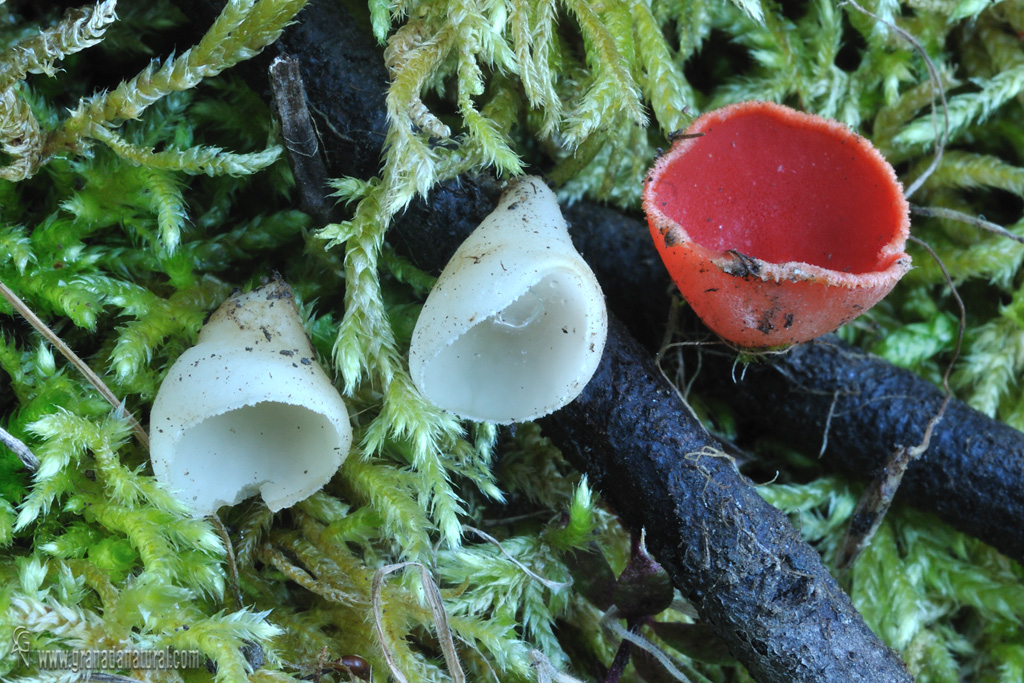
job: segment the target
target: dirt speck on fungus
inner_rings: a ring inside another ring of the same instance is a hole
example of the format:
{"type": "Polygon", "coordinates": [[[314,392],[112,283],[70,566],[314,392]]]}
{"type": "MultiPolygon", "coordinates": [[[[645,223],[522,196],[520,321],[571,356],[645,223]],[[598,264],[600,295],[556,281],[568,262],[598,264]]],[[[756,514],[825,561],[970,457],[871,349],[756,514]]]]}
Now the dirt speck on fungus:
{"type": "Polygon", "coordinates": [[[669,229],[662,232],[663,233],[664,244],[666,248],[670,248],[682,242],[677,231],[673,229],[669,229]]]}

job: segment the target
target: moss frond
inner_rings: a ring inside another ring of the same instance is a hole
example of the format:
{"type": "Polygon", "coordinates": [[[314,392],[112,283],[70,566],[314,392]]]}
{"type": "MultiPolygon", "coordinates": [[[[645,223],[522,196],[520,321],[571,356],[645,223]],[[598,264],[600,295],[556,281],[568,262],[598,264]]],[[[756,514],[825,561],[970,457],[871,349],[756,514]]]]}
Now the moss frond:
{"type": "Polygon", "coordinates": [[[31,245],[24,226],[8,225],[0,228],[0,266],[5,266],[9,263],[15,266],[18,272],[23,274],[26,268],[35,258],[31,245]]]}
{"type": "Polygon", "coordinates": [[[245,659],[243,646],[248,642],[265,642],[280,634],[280,630],[266,620],[268,613],[241,611],[208,617],[187,629],[174,629],[164,643],[179,650],[190,650],[197,649],[217,663],[216,681],[224,682],[246,680],[253,669],[251,664],[245,659]]]}
{"type": "Polygon", "coordinates": [[[282,150],[281,146],[273,145],[260,152],[243,154],[228,153],[219,148],[194,146],[184,150],[166,150],[158,152],[133,145],[103,126],[98,126],[89,131],[92,137],[106,144],[120,157],[131,163],[156,170],[171,170],[178,171],[191,175],[220,175],[239,176],[250,175],[267,167],[279,158],[282,150]]]}
{"type": "Polygon", "coordinates": [[[518,65],[524,91],[531,106],[543,112],[542,134],[549,135],[554,131],[562,116],[562,103],[556,88],[554,75],[549,67],[555,46],[554,18],[557,6],[554,0],[533,3],[526,0],[514,0],[509,3],[511,40],[518,65]]]}
{"type": "Polygon", "coordinates": [[[358,458],[350,457],[343,465],[341,475],[358,499],[370,504],[384,522],[384,528],[388,537],[392,538],[404,556],[413,561],[429,558],[431,551],[429,532],[430,526],[415,498],[415,480],[409,474],[389,465],[374,461],[358,462],[358,458]]]}
{"type": "MultiPolygon", "coordinates": [[[[578,145],[608,120],[624,119],[632,123],[644,124],[647,119],[640,106],[640,91],[630,71],[626,68],[615,38],[605,22],[605,18],[588,3],[577,0],[566,0],[565,6],[578,22],[589,52],[593,57],[590,65],[593,70],[592,82],[588,85],[582,98],[567,115],[568,126],[562,131],[570,148],[578,145]]],[[[608,13],[613,12],[616,6],[610,4],[608,13]]]]}
{"type": "Polygon", "coordinates": [[[1020,422],[1020,379],[1024,366],[1024,318],[1021,313],[1024,308],[1024,289],[1018,288],[1012,301],[1002,311],[1002,315],[978,327],[970,334],[964,361],[954,378],[958,388],[967,391],[966,400],[975,408],[991,416],[999,416],[1019,429],[1024,423],[1020,422]]]}
{"type": "Polygon", "coordinates": [[[0,141],[2,141],[2,150],[9,158],[8,164],[0,168],[0,178],[16,181],[29,177],[37,171],[44,144],[44,137],[38,122],[31,110],[29,104],[9,87],[0,94],[0,141]]]}
{"type": "Polygon", "coordinates": [[[643,93],[651,105],[655,119],[666,136],[674,132],[685,128],[687,123],[687,112],[696,111],[696,95],[684,76],[679,64],[674,60],[655,17],[649,0],[633,0],[630,7],[631,18],[635,26],[637,49],[642,60],[644,71],[643,93]]]}
{"type": "MultiPolygon", "coordinates": [[[[958,533],[934,519],[910,509],[896,507],[879,531],[881,538],[874,540],[847,578],[851,597],[874,630],[890,645],[900,649],[918,680],[957,680],[967,671],[995,673],[1002,665],[1004,648],[1021,640],[1017,625],[1024,596],[1020,589],[1021,568],[983,544],[958,533]],[[944,618],[954,614],[979,628],[958,632],[949,628],[944,618]]],[[[769,501],[798,518],[804,535],[824,550],[826,557],[831,557],[857,500],[853,490],[839,479],[822,479],[806,485],[773,485],[758,489],[769,501]]]]}
{"type": "Polygon", "coordinates": [[[565,582],[569,573],[553,556],[548,547],[526,537],[514,537],[502,540],[500,549],[493,545],[466,546],[460,549],[441,553],[437,559],[440,575],[451,583],[466,587],[460,599],[449,604],[456,615],[490,615],[490,619],[502,624],[522,623],[524,637],[539,647],[557,667],[567,665],[567,658],[553,632],[554,620],[565,609],[567,588],[552,590],[509,560],[509,556],[551,582],[565,582]]]}
{"type": "Polygon", "coordinates": [[[196,46],[175,57],[153,62],[135,77],[121,84],[112,91],[95,96],[79,107],[63,125],[59,134],[49,143],[52,150],[74,147],[78,139],[93,132],[93,126],[138,118],[152,104],[172,93],[192,89],[203,80],[212,77],[259,52],[264,46],[274,41],[294,14],[304,4],[303,0],[264,0],[258,3],[231,0],[208,31],[196,46]]]}
{"type": "Polygon", "coordinates": [[[132,313],[136,319],[122,326],[116,341],[110,353],[110,366],[114,373],[117,384],[146,396],[154,395],[156,386],[156,377],[150,365],[157,352],[171,335],[185,335],[190,337],[196,333],[209,309],[227,294],[227,289],[223,284],[208,278],[196,282],[194,286],[179,290],[167,299],[152,298],[139,310],[132,313]]]}
{"type": "Polygon", "coordinates": [[[199,44],[176,57],[153,62],[139,74],[110,91],[84,99],[65,121],[46,130],[16,87],[30,72],[53,76],[58,62],[70,54],[97,44],[115,18],[115,0],[104,0],[92,8],[70,10],[59,24],[24,40],[3,53],[0,64],[0,140],[10,160],[0,171],[0,177],[18,181],[30,177],[57,154],[87,152],[89,139],[102,141],[121,155],[137,164],[208,174],[249,174],[266,166],[281,152],[274,146],[255,154],[227,154],[216,148],[197,147],[179,151],[156,152],[130,144],[113,130],[127,120],[136,120],[156,102],[172,94],[194,88],[199,83],[252,56],[275,40],[297,11],[305,4],[305,0],[262,0],[258,2],[231,0],[199,44]]]}
{"type": "Polygon", "coordinates": [[[545,540],[559,550],[564,551],[582,547],[590,541],[596,526],[594,506],[595,502],[594,495],[584,475],[574,492],[568,510],[568,521],[563,527],[554,529],[545,536],[545,540]]]}
{"type": "Polygon", "coordinates": [[[68,9],[61,21],[54,26],[22,40],[5,50],[0,60],[0,90],[7,91],[15,83],[30,73],[53,76],[57,69],[56,64],[67,56],[97,45],[103,38],[106,31],[116,18],[116,0],[101,0],[92,7],[68,9]]]}
{"type": "MultiPolygon", "coordinates": [[[[978,37],[988,49],[990,59],[998,65],[998,73],[987,78],[979,76],[974,79],[978,91],[954,95],[949,101],[949,126],[952,134],[957,135],[973,123],[983,122],[997,110],[1024,90],[1024,53],[1018,44],[997,25],[985,20],[978,22],[978,37]]],[[[896,144],[908,146],[920,146],[934,143],[936,136],[936,128],[930,117],[923,117],[908,125],[895,139],[896,144]]]]}
{"type": "Polygon", "coordinates": [[[9,546],[13,539],[13,530],[15,519],[15,511],[13,505],[6,499],[0,497],[0,547],[5,547],[9,546]]]}
{"type": "Polygon", "coordinates": [[[732,0],[733,3],[742,10],[756,22],[760,23],[765,21],[765,15],[760,0],[732,0]]]}

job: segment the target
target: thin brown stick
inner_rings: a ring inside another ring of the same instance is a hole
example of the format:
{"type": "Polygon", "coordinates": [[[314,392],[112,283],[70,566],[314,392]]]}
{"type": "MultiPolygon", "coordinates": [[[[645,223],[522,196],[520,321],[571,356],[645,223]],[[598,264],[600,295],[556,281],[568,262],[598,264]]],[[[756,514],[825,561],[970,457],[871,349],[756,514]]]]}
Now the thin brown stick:
{"type": "Polygon", "coordinates": [[[506,550],[498,539],[491,535],[477,528],[467,525],[463,525],[462,530],[474,533],[486,541],[497,547],[504,557],[531,578],[537,581],[550,590],[557,591],[566,588],[571,587],[573,583],[571,579],[567,582],[559,582],[548,579],[535,573],[506,550]]]}
{"type": "Polygon", "coordinates": [[[0,426],[0,442],[15,454],[19,458],[26,468],[33,472],[37,470],[40,464],[38,459],[30,449],[21,441],[2,428],[0,426]]]}
{"type": "Polygon", "coordinates": [[[386,577],[390,574],[410,566],[414,566],[420,569],[422,587],[431,612],[440,646],[453,683],[466,683],[466,678],[460,664],[443,605],[439,589],[425,566],[417,562],[403,562],[385,566],[377,570],[372,579],[372,601],[375,632],[392,675],[401,683],[408,683],[408,680],[397,664],[388,644],[387,632],[383,623],[382,604],[382,592],[386,577]]]}
{"type": "Polygon", "coordinates": [[[955,347],[951,358],[945,370],[942,380],[942,384],[947,396],[946,404],[953,393],[948,383],[953,367],[960,354],[966,327],[966,308],[945,265],[933,249],[925,242],[919,238],[912,236],[907,238],[925,249],[938,265],[941,271],[953,297],[957,304],[959,313],[959,321],[958,332],[955,347]]]}
{"type": "Polygon", "coordinates": [[[851,566],[865,549],[876,532],[890,507],[906,471],[910,464],[921,457],[929,448],[934,431],[943,418],[953,396],[949,381],[952,370],[960,354],[966,325],[966,309],[944,264],[931,247],[917,237],[908,238],[923,247],[939,265],[959,309],[959,324],[955,347],[942,377],[942,384],[945,395],[940,407],[926,425],[921,441],[916,446],[896,448],[879,474],[870,483],[858,502],[836,555],[836,567],[842,571],[851,566]]]}
{"type": "Polygon", "coordinates": [[[232,594],[236,601],[236,608],[241,610],[244,606],[239,583],[236,557],[231,539],[227,529],[223,522],[217,514],[214,513],[207,516],[208,520],[214,528],[220,537],[224,545],[226,553],[227,575],[232,594]]]}
{"type": "Polygon", "coordinates": [[[269,66],[270,83],[273,95],[272,100],[290,164],[294,175],[300,208],[317,219],[321,224],[338,220],[339,214],[336,206],[327,200],[326,180],[327,176],[320,150],[320,144],[307,105],[307,100],[298,60],[288,55],[282,55],[275,58],[269,66]]]}
{"type": "Polygon", "coordinates": [[[1024,244],[1024,237],[1013,233],[1002,226],[982,218],[969,215],[952,209],[937,207],[923,207],[911,204],[910,209],[912,214],[928,217],[941,218],[962,222],[1011,240],[1024,244]]]}
{"type": "MultiPolygon", "coordinates": [[[[904,196],[909,199],[937,169],[944,153],[945,148],[948,142],[950,125],[949,120],[948,105],[941,79],[936,66],[921,43],[910,33],[891,22],[885,20],[863,7],[854,0],[844,0],[850,5],[863,14],[887,26],[909,43],[922,57],[934,86],[933,92],[937,92],[943,115],[943,125],[942,134],[937,137],[932,161],[926,170],[906,189],[904,196]]],[[[936,116],[935,95],[932,99],[932,112],[933,124],[936,116]]]]}
{"type": "Polygon", "coordinates": [[[137,438],[146,450],[149,451],[149,438],[145,430],[132,414],[126,410],[124,403],[110,390],[96,373],[16,295],[13,291],[0,280],[0,293],[14,308],[25,319],[46,339],[75,367],[83,374],[88,382],[118,411],[128,419],[137,438]]]}

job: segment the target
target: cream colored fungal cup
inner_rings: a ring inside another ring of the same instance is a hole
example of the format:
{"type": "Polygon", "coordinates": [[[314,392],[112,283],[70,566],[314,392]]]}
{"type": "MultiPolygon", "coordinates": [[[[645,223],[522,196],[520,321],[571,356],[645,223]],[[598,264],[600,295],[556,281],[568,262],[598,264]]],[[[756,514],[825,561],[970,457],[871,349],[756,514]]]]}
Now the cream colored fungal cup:
{"type": "Polygon", "coordinates": [[[413,334],[410,351],[410,372],[419,391],[438,407],[467,419],[504,423],[525,421],[551,413],[575,399],[597,369],[607,336],[607,314],[603,294],[594,275],[573,246],[554,194],[538,177],[525,177],[511,180],[498,205],[456,251],[425,302],[413,334]]]}
{"type": "Polygon", "coordinates": [[[213,513],[222,505],[233,505],[259,492],[272,511],[293,505],[323,487],[342,463],[350,448],[352,437],[348,413],[343,400],[319,364],[302,326],[290,287],[280,280],[248,293],[230,297],[201,329],[197,344],[179,357],[167,374],[155,400],[150,421],[152,465],[157,478],[185,500],[197,516],[213,513]]]}

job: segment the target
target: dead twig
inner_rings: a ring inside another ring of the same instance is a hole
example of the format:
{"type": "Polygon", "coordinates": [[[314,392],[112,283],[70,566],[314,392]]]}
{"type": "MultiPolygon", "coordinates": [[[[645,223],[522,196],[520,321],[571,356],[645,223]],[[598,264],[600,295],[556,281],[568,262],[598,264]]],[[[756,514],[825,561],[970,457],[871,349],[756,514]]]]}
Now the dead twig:
{"type": "Polygon", "coordinates": [[[290,165],[293,171],[300,208],[317,219],[321,223],[328,223],[337,218],[337,208],[327,200],[326,170],[322,157],[318,138],[307,105],[306,93],[298,61],[288,55],[280,55],[272,61],[269,68],[269,76],[276,119],[280,127],[290,165]]]}
{"type": "Polygon", "coordinates": [[[372,600],[375,632],[392,675],[401,683],[408,683],[408,679],[398,666],[388,642],[387,633],[383,623],[382,602],[381,594],[387,575],[411,566],[419,567],[424,594],[431,612],[440,646],[453,683],[465,683],[466,679],[462,669],[448,623],[439,589],[425,566],[417,562],[403,562],[385,566],[377,570],[372,579],[372,600]]]}
{"type": "Polygon", "coordinates": [[[38,459],[34,454],[23,442],[12,435],[0,426],[0,442],[17,456],[25,466],[28,469],[33,472],[39,468],[40,464],[38,459]]]}
{"type": "Polygon", "coordinates": [[[928,422],[921,440],[915,447],[897,447],[879,474],[871,481],[855,507],[844,537],[837,550],[836,565],[838,569],[845,570],[851,566],[867,546],[890,508],[895,495],[910,464],[921,457],[929,448],[934,431],[943,418],[954,395],[948,381],[960,353],[966,325],[966,308],[944,264],[931,247],[917,237],[910,237],[910,239],[924,248],[938,264],[959,309],[959,326],[954,350],[943,374],[942,383],[945,393],[944,399],[933,417],[928,422]]]}
{"type": "Polygon", "coordinates": [[[9,288],[0,281],[0,293],[25,320],[56,348],[69,362],[81,372],[86,379],[115,409],[119,415],[124,415],[129,422],[140,444],[148,451],[149,447],[149,438],[145,430],[132,414],[126,410],[124,402],[117,397],[94,371],[64,343],[62,339],[55,333],[9,288]]]}
{"type": "Polygon", "coordinates": [[[912,214],[928,217],[947,219],[965,223],[1008,239],[1024,244],[1024,237],[1016,234],[997,224],[980,217],[973,216],[951,209],[939,207],[923,207],[911,204],[910,209],[912,214]]]}
{"type": "Polygon", "coordinates": [[[218,515],[215,513],[207,516],[208,520],[217,532],[221,539],[226,551],[227,573],[232,594],[236,601],[236,608],[241,610],[244,606],[238,578],[238,569],[233,544],[227,529],[223,522],[218,515]]]}
{"type": "Polygon", "coordinates": [[[932,110],[933,125],[937,132],[938,126],[936,120],[936,93],[941,103],[941,108],[943,116],[943,125],[941,135],[937,135],[934,148],[933,159],[926,170],[905,190],[904,195],[908,200],[938,168],[948,141],[950,128],[948,108],[948,104],[940,76],[936,66],[921,43],[910,33],[891,22],[884,20],[876,14],[863,7],[854,0],[845,0],[845,2],[861,13],[888,27],[905,40],[920,54],[926,66],[933,85],[932,110]]]}

